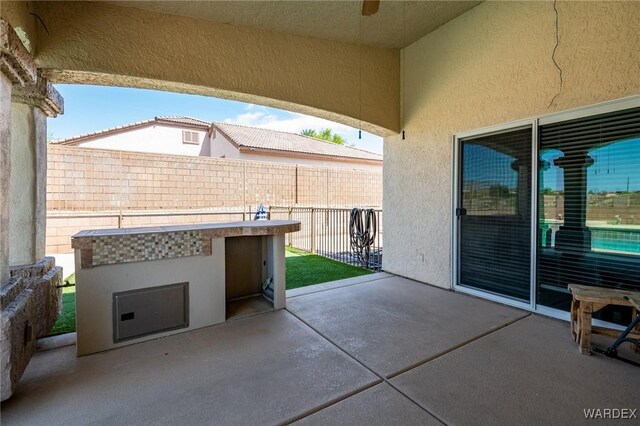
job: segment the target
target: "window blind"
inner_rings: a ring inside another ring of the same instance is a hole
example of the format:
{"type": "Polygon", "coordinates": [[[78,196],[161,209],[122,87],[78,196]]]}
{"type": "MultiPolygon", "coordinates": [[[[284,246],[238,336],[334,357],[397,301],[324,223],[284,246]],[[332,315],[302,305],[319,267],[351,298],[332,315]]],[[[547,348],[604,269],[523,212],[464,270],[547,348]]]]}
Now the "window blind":
{"type": "MultiPolygon", "coordinates": [[[[545,125],[539,127],[538,231],[537,282],[538,304],[567,310],[570,302],[567,285],[571,283],[616,288],[640,290],[640,108],[631,108],[614,112],[545,125]]],[[[611,310],[603,313],[605,320],[625,322],[620,313],[611,310]]]]}

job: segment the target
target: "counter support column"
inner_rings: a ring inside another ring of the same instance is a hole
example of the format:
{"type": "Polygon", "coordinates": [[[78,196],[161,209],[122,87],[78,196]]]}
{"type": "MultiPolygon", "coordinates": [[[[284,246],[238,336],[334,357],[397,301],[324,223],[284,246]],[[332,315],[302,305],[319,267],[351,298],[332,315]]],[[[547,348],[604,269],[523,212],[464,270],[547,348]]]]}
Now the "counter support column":
{"type": "Polygon", "coordinates": [[[283,309],[286,305],[286,283],[285,260],[285,234],[276,234],[268,237],[267,240],[267,260],[268,270],[267,275],[273,277],[274,295],[273,306],[274,304],[274,309],[283,309]]]}

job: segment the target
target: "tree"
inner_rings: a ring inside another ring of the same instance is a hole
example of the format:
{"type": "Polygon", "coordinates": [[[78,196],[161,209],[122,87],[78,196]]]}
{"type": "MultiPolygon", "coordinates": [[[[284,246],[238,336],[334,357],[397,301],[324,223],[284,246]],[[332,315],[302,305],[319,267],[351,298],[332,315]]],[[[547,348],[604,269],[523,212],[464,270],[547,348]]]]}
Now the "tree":
{"type": "Polygon", "coordinates": [[[303,135],[326,141],[340,145],[345,145],[346,141],[343,137],[335,133],[329,128],[325,128],[318,131],[314,129],[303,129],[300,133],[303,135]]]}
{"type": "Polygon", "coordinates": [[[489,195],[493,197],[505,198],[509,198],[510,196],[510,192],[509,187],[502,185],[496,184],[498,185],[491,185],[489,188],[489,195]]]}

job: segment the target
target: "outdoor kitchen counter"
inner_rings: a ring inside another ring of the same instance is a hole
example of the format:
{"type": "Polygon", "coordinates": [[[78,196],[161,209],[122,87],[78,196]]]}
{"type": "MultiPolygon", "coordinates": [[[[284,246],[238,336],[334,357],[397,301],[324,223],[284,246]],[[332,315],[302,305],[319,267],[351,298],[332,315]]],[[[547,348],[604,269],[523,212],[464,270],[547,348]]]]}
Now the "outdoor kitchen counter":
{"type": "Polygon", "coordinates": [[[286,233],[300,231],[300,221],[276,220],[260,220],[258,221],[242,221],[219,223],[166,226],[129,228],[86,230],[81,231],[72,236],[74,244],[82,244],[78,241],[95,237],[122,235],[133,235],[153,233],[178,232],[191,231],[202,231],[213,237],[229,237],[247,235],[265,235],[286,233]]]}
{"type": "Polygon", "coordinates": [[[77,354],[84,355],[224,322],[228,317],[246,315],[266,310],[285,308],[285,233],[300,231],[300,221],[270,221],[262,220],[223,223],[94,230],[80,231],[72,237],[76,268],[77,354]]]}
{"type": "Polygon", "coordinates": [[[283,234],[300,231],[300,222],[284,220],[262,220],[260,221],[242,221],[222,223],[149,227],[90,230],[81,231],[72,236],[72,248],[80,251],[81,259],[80,268],[84,269],[107,264],[124,263],[164,258],[211,254],[210,239],[246,236],[259,236],[283,234]],[[154,252],[149,252],[152,244],[154,252]],[[161,238],[153,237],[163,235],[161,238]]]}

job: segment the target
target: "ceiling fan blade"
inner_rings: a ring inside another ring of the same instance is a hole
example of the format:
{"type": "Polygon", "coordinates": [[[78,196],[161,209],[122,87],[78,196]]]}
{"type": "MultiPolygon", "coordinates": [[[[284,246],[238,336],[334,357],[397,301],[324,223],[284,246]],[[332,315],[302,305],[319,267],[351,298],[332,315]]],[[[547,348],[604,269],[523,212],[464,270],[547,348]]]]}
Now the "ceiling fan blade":
{"type": "Polygon", "coordinates": [[[378,11],[380,2],[380,0],[363,0],[362,5],[362,15],[365,16],[370,16],[374,14],[378,11]]]}

